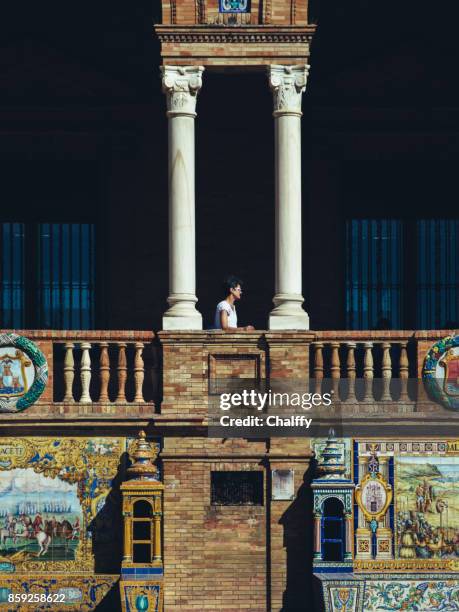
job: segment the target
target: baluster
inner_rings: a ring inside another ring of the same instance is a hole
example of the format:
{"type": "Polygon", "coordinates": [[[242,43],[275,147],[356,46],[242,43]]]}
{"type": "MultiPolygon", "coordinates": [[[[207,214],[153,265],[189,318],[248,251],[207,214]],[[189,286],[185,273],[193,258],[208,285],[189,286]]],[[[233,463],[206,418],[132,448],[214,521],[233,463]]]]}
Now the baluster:
{"type": "Polygon", "coordinates": [[[364,401],[372,401],[372,389],[374,374],[374,365],[372,351],[373,346],[373,342],[365,342],[364,345],[365,350],[364,359],[364,374],[363,372],[364,380],[364,401]]]}
{"type": "Polygon", "coordinates": [[[339,400],[339,393],[340,371],[340,361],[339,352],[340,342],[332,342],[331,345],[332,352],[331,353],[331,366],[330,368],[331,372],[332,386],[332,390],[335,400],[339,400]]]}
{"type": "Polygon", "coordinates": [[[323,357],[323,350],[324,344],[321,342],[313,342],[315,350],[314,355],[314,368],[313,372],[315,381],[315,393],[321,393],[322,382],[324,374],[323,357]]]}
{"type": "Polygon", "coordinates": [[[110,377],[110,364],[108,350],[108,342],[100,342],[99,345],[101,349],[100,358],[100,391],[99,402],[109,402],[108,389],[110,377]]]}
{"type": "Polygon", "coordinates": [[[116,398],[116,402],[126,402],[125,390],[127,375],[126,345],[126,343],[119,342],[118,344],[119,350],[117,372],[118,372],[118,394],[116,398]]]}
{"type": "Polygon", "coordinates": [[[391,379],[392,375],[392,367],[390,351],[391,346],[390,342],[384,341],[386,342],[382,342],[383,355],[382,358],[382,383],[383,387],[382,392],[381,401],[391,401],[390,386],[391,379]]]}
{"type": "Polygon", "coordinates": [[[81,345],[82,352],[80,374],[81,378],[82,394],[80,399],[80,403],[91,403],[92,401],[89,392],[90,383],[91,379],[91,361],[89,351],[91,348],[91,344],[87,342],[83,342],[81,345]]]}
{"type": "Polygon", "coordinates": [[[353,403],[356,401],[355,389],[356,371],[355,354],[356,342],[348,342],[347,345],[348,350],[346,366],[347,366],[348,392],[346,402],[353,403]]]}
{"type": "Polygon", "coordinates": [[[65,402],[74,402],[73,391],[73,385],[75,372],[74,363],[74,357],[73,353],[74,343],[68,341],[65,345],[64,372],[65,393],[63,400],[65,402]]]}
{"type": "Polygon", "coordinates": [[[144,370],[144,363],[142,355],[143,350],[144,346],[143,342],[136,342],[135,345],[136,353],[135,351],[134,366],[135,392],[134,402],[144,402],[143,393],[143,385],[145,373],[144,370]]]}
{"type": "Polygon", "coordinates": [[[400,356],[399,371],[401,392],[400,395],[400,401],[408,401],[409,399],[407,385],[408,385],[409,369],[409,364],[407,352],[407,341],[399,342],[400,346],[400,356]]]}

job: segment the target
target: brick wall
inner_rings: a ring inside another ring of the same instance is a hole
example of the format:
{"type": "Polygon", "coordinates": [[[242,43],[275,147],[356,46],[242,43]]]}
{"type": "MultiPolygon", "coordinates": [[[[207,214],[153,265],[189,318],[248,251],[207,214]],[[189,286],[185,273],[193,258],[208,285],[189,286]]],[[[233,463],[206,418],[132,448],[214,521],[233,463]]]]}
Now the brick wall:
{"type": "Polygon", "coordinates": [[[208,409],[208,391],[212,381],[234,377],[255,378],[259,380],[266,379],[268,375],[272,378],[297,381],[306,380],[309,374],[309,343],[313,340],[314,334],[310,332],[287,332],[265,333],[258,331],[227,334],[223,332],[163,332],[158,334],[163,350],[163,399],[161,410],[163,416],[183,418],[190,417],[205,417],[208,409]]]}
{"type": "MultiPolygon", "coordinates": [[[[251,17],[251,23],[260,23],[278,25],[307,25],[308,0],[272,0],[265,6],[261,0],[252,0],[250,7],[251,17]]],[[[204,0],[198,4],[193,0],[162,0],[162,24],[193,25],[203,23],[213,24],[218,22],[219,16],[219,0],[204,0]]]]}
{"type": "MultiPolygon", "coordinates": [[[[165,437],[162,453],[165,489],[164,514],[165,604],[169,610],[221,610],[227,612],[246,609],[251,611],[280,610],[283,601],[296,601],[310,594],[307,570],[310,528],[308,502],[304,481],[309,465],[309,440],[278,439],[269,441],[226,440],[195,437],[189,428],[190,437],[165,437]],[[210,506],[210,483],[211,471],[257,470],[263,472],[264,502],[262,506],[210,506]],[[295,469],[295,489],[301,492],[297,500],[270,502],[271,469],[286,467],[295,469]]],[[[279,378],[296,380],[307,377],[310,333],[306,332],[247,333],[227,334],[220,332],[159,332],[163,353],[164,395],[160,419],[175,419],[177,424],[193,417],[206,417],[207,392],[212,379],[222,380],[233,377],[266,378],[269,372],[279,378]]]]}
{"type": "Polygon", "coordinates": [[[182,418],[191,417],[206,417],[208,408],[208,392],[212,381],[231,377],[258,378],[266,378],[266,349],[260,332],[226,334],[222,332],[159,332],[159,337],[163,350],[163,400],[160,411],[163,416],[182,418]]]}
{"type": "MultiPolygon", "coordinates": [[[[243,451],[253,453],[254,449],[248,449],[246,441],[229,441],[198,439],[166,439],[163,454],[165,497],[164,548],[167,609],[180,611],[193,610],[221,610],[227,612],[246,609],[256,611],[265,610],[266,588],[266,506],[210,506],[210,475],[212,470],[264,470],[257,459],[237,460],[237,453],[243,451]],[[167,459],[180,453],[188,456],[181,459],[167,459]],[[208,458],[202,458],[202,453],[209,453],[208,458]]],[[[264,443],[257,443],[258,448],[263,447],[264,443]]]]}
{"type": "Polygon", "coordinates": [[[250,442],[242,439],[224,440],[196,438],[166,438],[162,452],[165,490],[164,511],[165,606],[172,611],[207,610],[230,612],[240,610],[259,612],[280,610],[284,602],[298,602],[310,595],[308,575],[309,551],[309,537],[312,533],[309,518],[310,511],[306,485],[309,462],[309,439],[288,439],[274,445],[272,455],[265,441],[250,442]],[[210,471],[237,471],[254,470],[263,472],[264,488],[264,504],[259,506],[212,506],[210,502],[210,471]],[[285,467],[294,469],[297,498],[292,501],[270,501],[270,470],[285,467]]]}

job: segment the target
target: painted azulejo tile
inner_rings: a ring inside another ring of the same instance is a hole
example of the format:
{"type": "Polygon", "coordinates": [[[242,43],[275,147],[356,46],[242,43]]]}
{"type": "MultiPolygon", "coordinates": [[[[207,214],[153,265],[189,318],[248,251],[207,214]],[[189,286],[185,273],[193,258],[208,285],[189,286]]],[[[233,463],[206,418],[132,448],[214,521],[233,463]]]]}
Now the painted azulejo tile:
{"type": "Polygon", "coordinates": [[[127,582],[123,581],[120,583],[123,612],[136,612],[140,611],[157,612],[162,612],[162,595],[161,591],[162,585],[159,583],[141,584],[133,582],[127,582]]]}
{"type": "Polygon", "coordinates": [[[112,512],[107,507],[117,508],[116,499],[111,505],[112,483],[121,468],[120,461],[126,449],[125,438],[78,438],[28,437],[24,438],[0,438],[0,574],[39,572],[52,570],[70,572],[92,572],[94,568],[94,552],[96,544],[103,544],[103,538],[106,533],[105,547],[113,540],[115,531],[112,512]]]}
{"type": "Polygon", "coordinates": [[[63,575],[52,579],[47,575],[32,578],[18,577],[4,578],[0,576],[0,611],[35,612],[39,610],[54,610],[58,612],[64,610],[83,612],[94,610],[102,600],[114,586],[118,580],[118,576],[107,576],[103,575],[93,576],[74,576],[63,575]]]}
{"type": "Polygon", "coordinates": [[[431,578],[422,580],[394,580],[366,581],[363,608],[366,612],[389,611],[405,611],[422,612],[445,611],[459,611],[459,580],[449,579],[435,579],[431,578]]]}
{"type": "Polygon", "coordinates": [[[395,481],[396,533],[395,552],[397,558],[406,560],[433,559],[449,561],[459,559],[459,493],[456,485],[459,474],[459,456],[432,456],[397,456],[395,466],[395,481]]]}

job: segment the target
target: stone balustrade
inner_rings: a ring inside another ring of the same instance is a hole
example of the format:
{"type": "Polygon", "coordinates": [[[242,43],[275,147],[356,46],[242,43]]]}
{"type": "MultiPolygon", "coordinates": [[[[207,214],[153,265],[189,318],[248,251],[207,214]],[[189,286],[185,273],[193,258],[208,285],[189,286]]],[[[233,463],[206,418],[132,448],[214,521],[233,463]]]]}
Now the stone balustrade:
{"type": "Polygon", "coordinates": [[[397,404],[412,413],[420,402],[430,409],[420,382],[424,358],[433,343],[454,332],[450,330],[415,331],[319,331],[295,332],[255,330],[249,333],[226,333],[211,331],[197,331],[169,333],[161,332],[157,336],[150,331],[82,331],[14,330],[36,343],[47,358],[49,370],[48,385],[37,403],[22,414],[1,416],[3,420],[24,420],[39,416],[43,420],[59,416],[66,419],[74,417],[143,418],[156,414],[159,418],[169,418],[173,415],[182,418],[205,417],[210,382],[215,378],[238,377],[241,363],[260,368],[259,376],[273,381],[283,379],[296,384],[309,377],[311,391],[322,393],[333,390],[334,404],[345,405],[397,404]]]}
{"type": "Polygon", "coordinates": [[[15,330],[15,332],[35,342],[46,356],[50,375],[48,386],[37,404],[89,405],[151,405],[157,400],[159,375],[159,355],[154,341],[155,337],[152,331],[83,331],[15,330]]]}
{"type": "Polygon", "coordinates": [[[62,345],[65,352],[63,364],[63,373],[64,391],[63,402],[78,402],[87,404],[96,401],[102,403],[121,403],[132,402],[141,403],[145,402],[144,386],[146,374],[143,355],[145,350],[146,342],[137,340],[133,342],[123,341],[104,341],[95,342],[84,342],[67,341],[62,345]],[[130,376],[131,385],[127,383],[130,376]],[[75,377],[79,377],[79,381],[75,381],[75,377]],[[131,353],[131,359],[127,358],[131,353]]]}
{"type": "Polygon", "coordinates": [[[417,331],[391,331],[323,331],[315,332],[315,337],[310,348],[310,375],[315,392],[323,392],[325,388],[332,390],[335,398],[344,403],[369,402],[373,401],[411,403],[418,399],[419,387],[417,382],[421,376],[425,353],[432,343],[453,332],[447,330],[417,331]]]}
{"type": "MultiPolygon", "coordinates": [[[[409,337],[392,341],[385,338],[359,341],[354,338],[341,337],[337,336],[334,340],[320,338],[312,343],[312,370],[311,374],[314,379],[316,392],[321,392],[324,378],[329,376],[334,397],[346,402],[353,403],[359,399],[363,401],[371,401],[376,398],[382,401],[391,401],[395,399],[402,401],[409,401],[408,382],[410,366],[410,360],[408,356],[408,347],[413,341],[409,337]]],[[[410,351],[411,367],[416,355],[415,349],[410,351]]]]}

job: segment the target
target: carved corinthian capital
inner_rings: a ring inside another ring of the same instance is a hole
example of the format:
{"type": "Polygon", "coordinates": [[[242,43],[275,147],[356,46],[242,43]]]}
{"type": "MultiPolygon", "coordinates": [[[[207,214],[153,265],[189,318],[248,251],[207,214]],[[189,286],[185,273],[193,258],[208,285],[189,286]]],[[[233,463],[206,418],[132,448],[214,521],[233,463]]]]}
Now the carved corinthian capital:
{"type": "Polygon", "coordinates": [[[283,114],[301,114],[302,95],[306,89],[306,85],[309,69],[308,65],[289,66],[277,65],[272,65],[268,67],[269,83],[271,89],[273,93],[274,107],[274,115],[277,116],[283,114]]]}
{"type": "Polygon", "coordinates": [[[202,85],[202,76],[204,69],[202,66],[187,66],[183,67],[177,66],[164,66],[161,68],[162,76],[162,88],[167,97],[167,111],[168,116],[183,115],[190,115],[195,116],[197,95],[202,85]]]}

